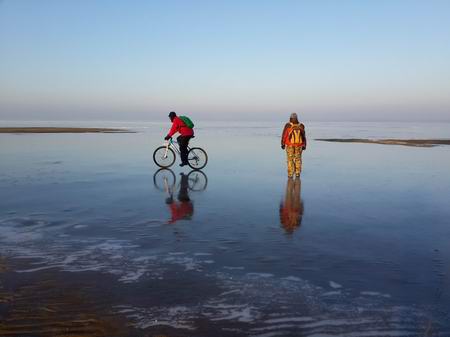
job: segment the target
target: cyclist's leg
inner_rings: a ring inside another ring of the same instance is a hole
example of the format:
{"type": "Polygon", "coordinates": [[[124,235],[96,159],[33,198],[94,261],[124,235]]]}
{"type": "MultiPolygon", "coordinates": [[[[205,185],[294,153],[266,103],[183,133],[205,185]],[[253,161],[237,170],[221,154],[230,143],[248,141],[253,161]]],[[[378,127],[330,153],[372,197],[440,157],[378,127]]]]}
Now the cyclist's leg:
{"type": "Polygon", "coordinates": [[[180,136],[177,138],[179,145],[180,151],[180,155],[182,163],[187,164],[188,162],[188,147],[189,141],[191,137],[189,136],[180,136]]]}
{"type": "Polygon", "coordinates": [[[193,137],[191,136],[187,136],[185,137],[186,139],[186,146],[184,155],[185,163],[188,164],[188,159],[189,147],[188,149],[190,140],[193,137]]]}

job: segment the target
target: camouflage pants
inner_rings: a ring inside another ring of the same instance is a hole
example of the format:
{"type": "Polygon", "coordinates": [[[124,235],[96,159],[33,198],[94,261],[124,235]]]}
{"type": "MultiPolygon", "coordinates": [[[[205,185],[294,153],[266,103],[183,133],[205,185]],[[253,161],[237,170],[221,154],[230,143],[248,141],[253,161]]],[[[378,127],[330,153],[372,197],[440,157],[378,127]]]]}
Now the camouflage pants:
{"type": "Polygon", "coordinates": [[[293,176],[295,172],[296,175],[300,175],[302,167],[302,147],[288,146],[286,146],[287,162],[288,176],[293,176]]]}

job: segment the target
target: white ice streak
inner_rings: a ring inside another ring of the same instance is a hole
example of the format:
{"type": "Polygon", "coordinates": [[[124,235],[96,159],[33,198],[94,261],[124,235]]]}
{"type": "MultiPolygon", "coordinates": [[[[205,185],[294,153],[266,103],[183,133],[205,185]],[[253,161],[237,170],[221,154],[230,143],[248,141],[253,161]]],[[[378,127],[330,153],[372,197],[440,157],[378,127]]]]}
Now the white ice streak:
{"type": "Polygon", "coordinates": [[[230,270],[243,270],[246,268],[242,266],[223,266],[223,269],[230,270]]]}
{"type": "Polygon", "coordinates": [[[306,317],[308,316],[304,317],[285,317],[281,318],[269,319],[265,320],[264,323],[271,324],[281,323],[292,322],[309,322],[315,320],[311,317],[306,317]]]}
{"type": "Polygon", "coordinates": [[[333,281],[329,281],[330,288],[331,286],[333,289],[337,289],[342,288],[342,285],[339,284],[333,281]]]}
{"type": "Polygon", "coordinates": [[[189,308],[183,306],[167,307],[155,307],[150,310],[147,308],[140,308],[121,305],[123,306],[116,306],[117,312],[123,314],[134,323],[135,327],[142,329],[145,329],[156,326],[168,326],[176,329],[195,330],[195,328],[192,323],[192,317],[189,308]]]}
{"type": "Polygon", "coordinates": [[[194,258],[181,256],[173,254],[172,255],[163,259],[163,262],[168,263],[180,265],[184,267],[185,271],[201,271],[201,266],[194,258]]]}
{"type": "Polygon", "coordinates": [[[140,269],[136,271],[129,272],[121,277],[120,276],[119,281],[126,283],[131,283],[136,281],[140,279],[147,271],[146,269],[140,269]]]}
{"type": "Polygon", "coordinates": [[[355,332],[335,333],[317,333],[305,335],[303,336],[307,337],[401,337],[420,336],[420,334],[407,330],[375,330],[371,331],[359,331],[355,332]]]}
{"type": "Polygon", "coordinates": [[[267,334],[259,334],[260,332],[277,330],[275,331],[279,332],[287,330],[292,331],[302,331],[302,336],[363,336],[398,336],[411,335],[411,331],[419,331],[414,329],[406,322],[401,322],[404,324],[395,324],[397,320],[393,320],[387,323],[386,318],[381,319],[373,318],[352,318],[330,319],[315,319],[311,317],[288,317],[284,318],[265,320],[263,324],[272,324],[265,326],[251,329],[253,336],[262,336],[267,334]],[[330,334],[329,331],[335,331],[330,334]],[[407,332],[406,330],[412,330],[407,332]]]}
{"type": "Polygon", "coordinates": [[[238,306],[233,307],[235,308],[226,308],[218,310],[221,316],[222,317],[215,317],[211,318],[211,321],[220,321],[224,320],[231,321],[235,320],[239,322],[253,322],[258,316],[254,309],[249,306],[244,307],[238,306]]]}
{"type": "Polygon", "coordinates": [[[381,297],[390,298],[391,296],[391,295],[373,291],[361,291],[360,294],[366,296],[376,296],[374,297],[378,296],[381,297]]]}
{"type": "Polygon", "coordinates": [[[234,289],[236,290],[232,290],[221,293],[219,296],[225,296],[236,293],[240,293],[240,290],[238,289],[234,289]]]}
{"type": "Polygon", "coordinates": [[[284,277],[283,280],[292,281],[300,282],[302,279],[298,277],[292,276],[287,276],[289,277],[284,277]]]}
{"type": "Polygon", "coordinates": [[[278,331],[274,332],[271,332],[254,335],[251,335],[251,337],[272,337],[281,336],[285,336],[289,335],[289,331],[278,331]]]}
{"type": "Polygon", "coordinates": [[[259,273],[254,272],[250,273],[247,273],[248,278],[249,277],[256,278],[260,277],[261,278],[266,278],[273,277],[274,275],[270,273],[259,273]]]}

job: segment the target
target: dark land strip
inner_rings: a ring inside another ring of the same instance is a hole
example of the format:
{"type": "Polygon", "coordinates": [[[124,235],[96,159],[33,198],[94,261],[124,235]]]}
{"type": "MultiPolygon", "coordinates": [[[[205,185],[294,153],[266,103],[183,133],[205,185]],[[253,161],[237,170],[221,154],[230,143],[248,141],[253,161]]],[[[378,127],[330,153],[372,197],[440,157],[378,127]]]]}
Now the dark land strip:
{"type": "Polygon", "coordinates": [[[134,133],[134,131],[124,129],[110,128],[90,128],[68,127],[0,127],[0,133],[134,133]]]}
{"type": "Polygon", "coordinates": [[[394,145],[399,145],[417,147],[432,147],[440,145],[450,145],[450,139],[374,139],[352,138],[328,138],[324,139],[323,138],[314,140],[321,141],[331,142],[348,143],[364,143],[371,144],[394,145]]]}

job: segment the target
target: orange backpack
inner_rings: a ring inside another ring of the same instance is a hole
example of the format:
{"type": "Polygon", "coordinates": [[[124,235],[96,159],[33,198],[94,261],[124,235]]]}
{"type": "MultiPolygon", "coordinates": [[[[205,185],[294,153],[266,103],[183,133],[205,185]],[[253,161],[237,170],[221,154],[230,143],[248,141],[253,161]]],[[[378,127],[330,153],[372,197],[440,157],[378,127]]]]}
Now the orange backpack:
{"type": "Polygon", "coordinates": [[[286,130],[284,142],[287,146],[302,146],[303,142],[302,133],[302,128],[300,123],[296,124],[290,123],[290,127],[286,130]]]}

